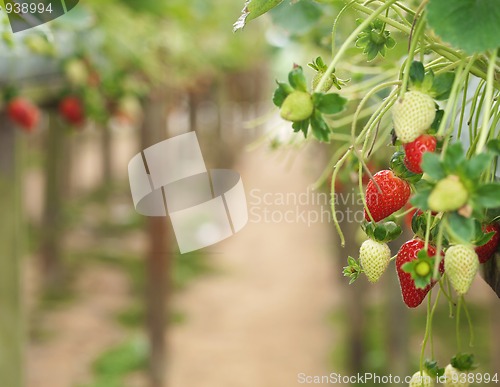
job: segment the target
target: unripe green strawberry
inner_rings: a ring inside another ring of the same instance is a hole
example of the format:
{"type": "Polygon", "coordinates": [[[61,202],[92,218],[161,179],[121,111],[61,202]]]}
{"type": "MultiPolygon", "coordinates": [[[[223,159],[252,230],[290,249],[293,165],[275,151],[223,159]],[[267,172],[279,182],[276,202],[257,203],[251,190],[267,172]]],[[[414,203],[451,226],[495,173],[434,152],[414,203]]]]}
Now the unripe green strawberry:
{"type": "Polygon", "coordinates": [[[412,377],[409,383],[409,387],[431,387],[435,386],[433,378],[425,371],[421,371],[423,372],[417,371],[412,377]]]}
{"type": "Polygon", "coordinates": [[[415,140],[426,131],[429,129],[434,120],[436,112],[434,100],[428,95],[418,91],[408,91],[394,104],[392,111],[392,115],[395,132],[399,140],[404,143],[409,143],[415,140]]]}
{"type": "Polygon", "coordinates": [[[428,201],[429,208],[433,211],[437,212],[454,211],[459,209],[465,205],[468,199],[468,191],[456,175],[450,175],[438,182],[429,196],[428,201]]]}
{"type": "Polygon", "coordinates": [[[64,71],[66,76],[68,80],[72,85],[79,86],[86,84],[89,78],[89,74],[86,66],[83,60],[79,59],[73,59],[65,64],[64,71]]]}
{"type": "Polygon", "coordinates": [[[445,374],[444,372],[445,379],[444,386],[451,387],[469,387],[468,377],[468,372],[462,372],[455,368],[450,364],[445,367],[445,374]]]}
{"type": "MultiPolygon", "coordinates": [[[[334,83],[333,77],[331,74],[326,80],[323,86],[319,91],[325,93],[326,93],[330,90],[334,83]]],[[[315,90],[322,78],[325,73],[325,70],[321,70],[316,73],[316,74],[313,79],[312,84],[312,89],[315,90]]]]}
{"type": "Polygon", "coordinates": [[[313,102],[310,94],[306,92],[294,91],[286,97],[282,105],[280,114],[283,119],[290,121],[297,122],[302,121],[308,119],[312,115],[314,108],[313,102]]]}
{"type": "Polygon", "coordinates": [[[370,282],[373,283],[377,282],[386,269],[391,259],[391,252],[387,244],[368,239],[369,240],[364,241],[360,248],[359,256],[359,260],[365,274],[370,282]]]}
{"type": "Polygon", "coordinates": [[[478,257],[473,248],[463,245],[454,245],[447,249],[444,260],[445,270],[455,291],[460,295],[467,293],[479,267],[479,262],[478,257]]]}

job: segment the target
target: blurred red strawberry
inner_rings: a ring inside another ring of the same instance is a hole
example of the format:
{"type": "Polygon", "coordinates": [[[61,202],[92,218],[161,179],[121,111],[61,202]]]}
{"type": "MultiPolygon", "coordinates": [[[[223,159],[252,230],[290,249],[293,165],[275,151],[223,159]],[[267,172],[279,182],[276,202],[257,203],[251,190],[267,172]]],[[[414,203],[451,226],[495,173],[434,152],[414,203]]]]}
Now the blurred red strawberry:
{"type": "Polygon", "coordinates": [[[67,96],[60,102],[59,107],[59,111],[63,118],[71,124],[73,125],[80,126],[84,124],[85,120],[85,115],[84,108],[81,101],[78,97],[72,96],[67,96]]]}
{"type": "Polygon", "coordinates": [[[27,132],[31,132],[35,129],[38,124],[40,120],[40,112],[37,106],[30,101],[24,98],[16,97],[9,102],[7,106],[7,113],[10,119],[19,126],[19,127],[27,132]]]}

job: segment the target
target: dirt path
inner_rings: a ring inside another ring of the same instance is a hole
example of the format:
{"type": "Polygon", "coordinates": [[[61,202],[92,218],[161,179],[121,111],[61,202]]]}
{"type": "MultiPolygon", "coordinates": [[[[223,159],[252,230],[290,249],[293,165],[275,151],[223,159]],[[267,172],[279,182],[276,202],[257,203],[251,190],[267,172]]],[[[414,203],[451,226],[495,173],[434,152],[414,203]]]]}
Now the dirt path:
{"type": "Polygon", "coordinates": [[[301,372],[310,375],[324,375],[329,373],[328,358],[333,345],[332,331],[328,324],[327,317],[335,302],[335,285],[332,272],[330,240],[331,227],[324,223],[315,223],[309,227],[299,218],[298,222],[292,220],[299,211],[307,210],[317,213],[319,207],[305,203],[304,193],[318,172],[309,174],[302,160],[314,157],[311,152],[298,158],[291,168],[276,155],[262,149],[244,155],[236,168],[242,176],[251,213],[249,224],[238,234],[212,248],[209,259],[224,273],[199,279],[175,299],[176,308],[183,310],[189,318],[186,323],[172,328],[170,339],[171,364],[168,373],[170,387],[200,386],[208,387],[287,387],[298,385],[297,376],[301,372]],[[267,214],[279,222],[264,222],[263,212],[266,208],[272,211],[267,214]],[[279,221],[288,210],[290,221],[279,221]],[[295,203],[302,192],[302,204],[295,203]],[[282,194],[293,193],[283,200],[282,194]],[[265,199],[270,205],[258,202],[265,199]]]}

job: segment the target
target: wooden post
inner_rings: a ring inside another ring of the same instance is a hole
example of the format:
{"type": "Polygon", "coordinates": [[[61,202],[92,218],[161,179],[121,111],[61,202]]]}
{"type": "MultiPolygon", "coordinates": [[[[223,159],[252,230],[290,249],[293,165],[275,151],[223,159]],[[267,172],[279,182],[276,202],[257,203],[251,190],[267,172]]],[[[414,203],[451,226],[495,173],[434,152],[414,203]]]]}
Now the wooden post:
{"type": "MultiPolygon", "coordinates": [[[[149,374],[152,387],[165,387],[166,349],[165,340],[167,323],[169,314],[168,301],[171,289],[172,248],[170,244],[171,232],[165,217],[148,217],[147,222],[147,228],[149,243],[149,248],[146,265],[147,283],[146,297],[147,309],[147,327],[150,345],[150,355],[149,374]]],[[[164,92],[153,93],[146,103],[144,111],[144,118],[142,130],[142,150],[167,138],[167,100],[164,92]]]]}
{"type": "Polygon", "coordinates": [[[2,386],[17,387],[22,387],[24,383],[23,361],[24,331],[20,282],[21,276],[20,214],[20,181],[16,164],[16,129],[10,122],[4,113],[0,113],[0,213],[2,217],[0,224],[0,377],[2,386]]]}
{"type": "Polygon", "coordinates": [[[65,134],[54,115],[51,113],[45,145],[46,152],[45,167],[45,184],[44,207],[42,225],[42,237],[40,251],[40,260],[44,283],[46,289],[51,290],[57,287],[62,276],[61,251],[62,213],[61,208],[61,204],[63,200],[61,183],[64,179],[64,140],[65,134]]]}

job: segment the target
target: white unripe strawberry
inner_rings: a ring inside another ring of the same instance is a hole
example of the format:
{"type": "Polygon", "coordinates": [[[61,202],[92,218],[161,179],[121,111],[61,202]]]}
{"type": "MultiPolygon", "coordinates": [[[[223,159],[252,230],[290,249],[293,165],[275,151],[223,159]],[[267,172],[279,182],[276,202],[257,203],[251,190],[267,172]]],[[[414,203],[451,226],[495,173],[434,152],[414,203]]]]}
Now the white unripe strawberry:
{"type": "Polygon", "coordinates": [[[434,120],[436,112],[434,100],[428,95],[418,91],[408,91],[396,102],[392,109],[392,116],[395,132],[399,140],[403,143],[409,143],[415,140],[429,129],[434,120]]]}
{"type": "Polygon", "coordinates": [[[360,248],[359,259],[361,266],[369,282],[373,283],[377,282],[386,269],[391,259],[391,252],[387,244],[368,239],[369,240],[364,241],[360,248]]]}
{"type": "Polygon", "coordinates": [[[296,122],[302,121],[308,118],[313,114],[314,106],[311,95],[309,93],[300,91],[294,91],[286,97],[281,107],[280,115],[284,119],[289,121],[296,122]]]}
{"type": "Polygon", "coordinates": [[[454,211],[459,209],[466,204],[469,195],[467,189],[456,175],[450,175],[438,182],[429,196],[428,201],[429,208],[433,211],[438,212],[454,211]]]}
{"type": "Polygon", "coordinates": [[[461,245],[455,245],[448,248],[445,254],[444,262],[445,266],[445,271],[455,291],[460,295],[467,293],[474,278],[477,273],[479,266],[478,256],[472,247],[461,245]]]}
{"type": "Polygon", "coordinates": [[[409,387],[434,387],[435,383],[434,384],[434,380],[431,376],[430,377],[426,371],[421,371],[423,372],[417,371],[412,377],[409,383],[409,387]]]}
{"type": "Polygon", "coordinates": [[[449,363],[445,368],[444,376],[445,376],[444,386],[449,387],[469,387],[468,377],[468,372],[462,372],[455,368],[449,363]]]}

